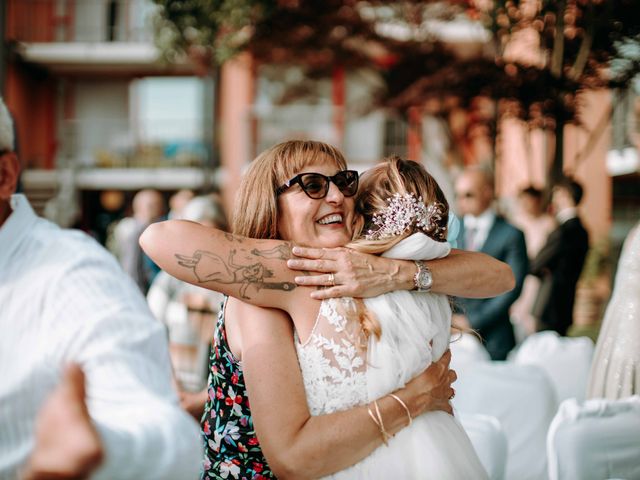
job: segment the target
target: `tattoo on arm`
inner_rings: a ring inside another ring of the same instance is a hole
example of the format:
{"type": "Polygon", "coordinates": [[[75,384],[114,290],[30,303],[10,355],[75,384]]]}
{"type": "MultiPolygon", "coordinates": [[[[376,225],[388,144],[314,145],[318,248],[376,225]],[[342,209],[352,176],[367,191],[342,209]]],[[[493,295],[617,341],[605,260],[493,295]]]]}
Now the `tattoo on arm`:
{"type": "Polygon", "coordinates": [[[259,257],[274,258],[283,260],[287,260],[293,257],[291,251],[293,246],[289,243],[284,243],[277,246],[271,249],[267,250],[261,250],[255,249],[251,250],[251,253],[259,257]]]}
{"type": "MultiPolygon", "coordinates": [[[[267,258],[277,258],[283,260],[288,260],[295,257],[292,253],[293,243],[287,242],[269,250],[262,250],[254,249],[250,251],[254,255],[267,258]]],[[[299,273],[306,276],[309,276],[313,274],[313,272],[306,270],[300,270],[299,273]]]]}
{"type": "Polygon", "coordinates": [[[228,232],[224,232],[224,237],[225,235],[226,240],[230,242],[243,243],[244,239],[244,238],[233,234],[228,232]]]}
{"type": "MultiPolygon", "coordinates": [[[[291,282],[268,282],[264,280],[273,276],[273,271],[269,270],[264,264],[259,261],[245,265],[235,259],[236,250],[232,249],[229,253],[227,260],[212,252],[203,250],[196,250],[191,256],[175,254],[178,264],[193,271],[198,283],[216,282],[222,284],[240,284],[240,297],[248,300],[247,290],[250,285],[255,286],[258,290],[263,289],[290,291],[296,288],[296,284],[291,282]]],[[[257,254],[252,251],[257,256],[267,256],[257,254]]],[[[266,257],[270,258],[281,258],[279,257],[266,257]]]]}

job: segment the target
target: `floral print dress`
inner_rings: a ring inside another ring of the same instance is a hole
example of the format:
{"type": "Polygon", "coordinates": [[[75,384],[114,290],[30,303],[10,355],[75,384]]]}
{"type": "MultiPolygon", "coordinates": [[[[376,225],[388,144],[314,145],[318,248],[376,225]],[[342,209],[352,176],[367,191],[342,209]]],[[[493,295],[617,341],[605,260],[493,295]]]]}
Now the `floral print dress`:
{"type": "Polygon", "coordinates": [[[270,469],[263,454],[254,429],[241,364],[233,355],[227,341],[224,320],[224,314],[227,297],[226,297],[219,312],[209,362],[208,398],[201,422],[204,441],[204,452],[203,479],[225,479],[252,480],[273,479],[277,478],[270,469]]]}

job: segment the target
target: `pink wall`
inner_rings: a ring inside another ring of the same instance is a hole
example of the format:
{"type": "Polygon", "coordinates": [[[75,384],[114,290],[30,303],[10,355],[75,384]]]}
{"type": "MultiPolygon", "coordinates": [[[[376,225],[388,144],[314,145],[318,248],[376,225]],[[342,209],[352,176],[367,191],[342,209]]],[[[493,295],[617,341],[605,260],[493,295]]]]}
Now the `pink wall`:
{"type": "Polygon", "coordinates": [[[249,115],[254,96],[254,78],[251,58],[247,55],[241,55],[236,59],[227,62],[222,66],[220,92],[220,113],[219,130],[221,161],[223,169],[223,199],[227,213],[231,214],[236,192],[239,186],[243,168],[252,158],[252,151],[249,127],[249,115]]]}
{"type": "MultiPolygon", "coordinates": [[[[608,234],[611,224],[612,201],[611,196],[611,179],[605,168],[606,153],[610,145],[611,125],[609,120],[610,92],[605,90],[587,93],[584,98],[584,107],[581,114],[583,126],[579,127],[570,125],[565,128],[564,159],[565,173],[575,176],[585,189],[585,194],[581,207],[581,217],[590,233],[592,241],[608,234]]],[[[497,192],[500,197],[513,198],[519,189],[531,183],[538,187],[545,186],[546,163],[552,158],[554,145],[553,134],[537,130],[531,132],[529,149],[526,140],[526,128],[523,123],[513,120],[505,120],[501,122],[498,161],[496,165],[496,180],[497,192]]]]}

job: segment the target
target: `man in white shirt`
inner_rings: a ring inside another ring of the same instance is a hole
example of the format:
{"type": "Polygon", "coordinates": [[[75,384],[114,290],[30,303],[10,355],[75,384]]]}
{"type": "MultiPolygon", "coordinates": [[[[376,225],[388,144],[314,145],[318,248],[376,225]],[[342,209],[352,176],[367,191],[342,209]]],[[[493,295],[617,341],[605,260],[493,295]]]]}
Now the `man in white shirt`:
{"type": "Polygon", "coordinates": [[[0,98],[0,379],[0,479],[13,479],[23,475],[27,479],[58,478],[133,479],[189,479],[199,477],[202,452],[198,425],[180,408],[172,383],[166,338],[163,326],[153,318],[139,290],[120,268],[115,259],[92,239],[81,232],[63,229],[35,215],[25,196],[14,194],[19,170],[11,117],[0,98]]]}
{"type": "Polygon", "coordinates": [[[514,331],[509,316],[509,309],[521,293],[523,282],[528,270],[528,257],[523,233],[509,223],[493,209],[494,193],[492,184],[493,180],[486,172],[478,168],[468,168],[458,177],[455,184],[458,211],[463,217],[461,232],[461,248],[485,253],[506,263],[512,268],[516,283],[515,289],[497,297],[484,299],[458,299],[462,311],[453,317],[454,324],[464,327],[469,326],[477,331],[483,339],[484,344],[493,360],[504,360],[509,352],[515,345],[514,331]]]}

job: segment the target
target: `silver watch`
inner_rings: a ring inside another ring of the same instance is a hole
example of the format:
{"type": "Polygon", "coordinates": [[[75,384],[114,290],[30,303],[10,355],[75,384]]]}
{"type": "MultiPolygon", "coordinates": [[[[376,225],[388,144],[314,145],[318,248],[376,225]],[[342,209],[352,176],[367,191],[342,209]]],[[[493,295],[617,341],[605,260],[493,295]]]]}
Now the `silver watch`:
{"type": "Polygon", "coordinates": [[[433,281],[432,274],[430,270],[423,261],[414,261],[417,268],[417,270],[414,276],[414,290],[422,292],[427,292],[431,290],[432,285],[433,281]]]}

